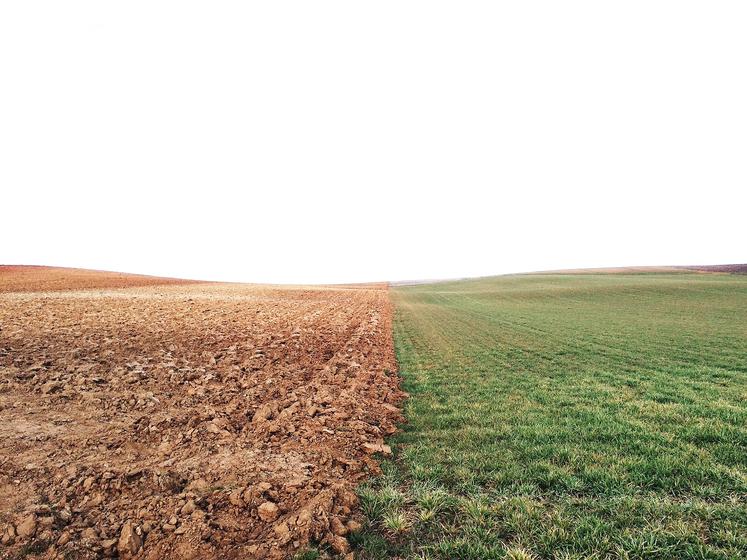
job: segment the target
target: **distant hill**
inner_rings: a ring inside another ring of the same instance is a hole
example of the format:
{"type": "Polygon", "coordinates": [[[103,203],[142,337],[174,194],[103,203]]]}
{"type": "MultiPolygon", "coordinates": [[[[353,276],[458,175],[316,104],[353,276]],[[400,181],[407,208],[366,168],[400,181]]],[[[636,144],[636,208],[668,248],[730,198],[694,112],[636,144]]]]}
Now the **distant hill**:
{"type": "Polygon", "coordinates": [[[77,289],[112,288],[123,288],[158,285],[195,283],[197,281],[143,275],[73,268],[21,265],[0,265],[0,293],[7,292],[24,292],[57,291],[77,289]]]}
{"type": "Polygon", "coordinates": [[[747,274],[747,264],[725,264],[723,265],[709,265],[691,266],[675,267],[679,268],[704,272],[740,274],[747,274]]]}
{"type": "Polygon", "coordinates": [[[630,274],[653,273],[683,273],[690,272],[740,274],[747,274],[747,264],[726,264],[722,265],[697,265],[651,266],[639,266],[617,267],[569,269],[542,271],[534,272],[529,274],[630,274]]]}

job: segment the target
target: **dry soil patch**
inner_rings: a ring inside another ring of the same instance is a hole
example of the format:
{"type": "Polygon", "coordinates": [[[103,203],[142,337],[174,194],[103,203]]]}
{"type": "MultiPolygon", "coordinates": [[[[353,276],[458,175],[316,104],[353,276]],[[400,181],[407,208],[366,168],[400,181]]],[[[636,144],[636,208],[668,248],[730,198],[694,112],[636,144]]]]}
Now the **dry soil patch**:
{"type": "MultiPolygon", "coordinates": [[[[6,285],[0,301],[0,558],[24,551],[41,558],[121,556],[144,558],[267,558],[288,556],[311,540],[326,542],[342,554],[349,550],[345,535],[357,519],[355,484],[378,469],[371,450],[382,449],[383,438],[395,430],[400,398],[391,338],[391,307],[385,286],[310,288],[285,288],[221,284],[163,284],[125,288],[120,277],[111,287],[71,291],[25,291],[6,285]]],[[[36,290],[50,285],[37,276],[36,290]]]]}

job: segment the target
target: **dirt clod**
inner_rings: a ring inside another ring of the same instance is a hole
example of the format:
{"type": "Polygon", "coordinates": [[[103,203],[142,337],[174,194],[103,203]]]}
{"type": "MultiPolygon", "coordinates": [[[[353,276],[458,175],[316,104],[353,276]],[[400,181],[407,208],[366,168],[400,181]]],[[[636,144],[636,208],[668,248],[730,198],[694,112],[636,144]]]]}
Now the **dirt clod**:
{"type": "Polygon", "coordinates": [[[327,539],[332,549],[339,554],[344,554],[350,551],[350,547],[349,542],[344,537],[336,535],[329,535],[327,539]]]}
{"type": "Polygon", "coordinates": [[[120,556],[124,558],[130,555],[136,554],[142,546],[142,539],[136,532],[132,523],[129,520],[124,523],[118,541],[117,546],[120,556]]]}
{"type": "Polygon", "coordinates": [[[35,533],[37,528],[37,524],[35,515],[31,514],[25,516],[16,527],[15,531],[19,537],[23,538],[27,538],[32,537],[35,533]]]}
{"type": "Polygon", "coordinates": [[[81,538],[85,540],[93,541],[98,540],[99,536],[96,530],[90,527],[84,529],[81,533],[81,538]]]}
{"type": "Polygon", "coordinates": [[[258,508],[258,514],[260,518],[264,521],[268,522],[272,521],[276,519],[278,515],[278,509],[277,505],[271,502],[263,502],[258,508]]]}
{"type": "Polygon", "coordinates": [[[281,287],[176,282],[139,277],[128,287],[126,274],[107,279],[88,272],[67,276],[58,270],[10,271],[0,266],[0,462],[0,527],[5,548],[12,558],[33,538],[54,544],[38,557],[50,560],[58,554],[86,560],[107,555],[152,560],[285,558],[311,543],[326,543],[341,554],[350,550],[345,536],[359,515],[355,486],[378,469],[374,453],[387,453],[383,439],[402,420],[397,406],[403,398],[396,373],[391,336],[391,307],[385,286],[281,287]]]}
{"type": "Polygon", "coordinates": [[[368,453],[382,453],[388,455],[392,453],[391,446],[380,443],[363,443],[363,449],[368,453]]]}

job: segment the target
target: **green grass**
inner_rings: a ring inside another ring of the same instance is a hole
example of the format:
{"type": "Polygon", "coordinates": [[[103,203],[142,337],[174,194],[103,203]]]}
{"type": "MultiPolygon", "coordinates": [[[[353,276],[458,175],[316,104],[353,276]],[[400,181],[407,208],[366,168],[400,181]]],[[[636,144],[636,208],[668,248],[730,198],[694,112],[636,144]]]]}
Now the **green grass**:
{"type": "Polygon", "coordinates": [[[395,440],[395,459],[385,464],[384,474],[361,489],[362,506],[368,520],[362,532],[353,538],[363,558],[579,559],[584,558],[747,559],[747,276],[683,274],[516,276],[398,288],[391,293],[396,306],[395,343],[404,385],[411,396],[404,407],[408,422],[395,440]]]}

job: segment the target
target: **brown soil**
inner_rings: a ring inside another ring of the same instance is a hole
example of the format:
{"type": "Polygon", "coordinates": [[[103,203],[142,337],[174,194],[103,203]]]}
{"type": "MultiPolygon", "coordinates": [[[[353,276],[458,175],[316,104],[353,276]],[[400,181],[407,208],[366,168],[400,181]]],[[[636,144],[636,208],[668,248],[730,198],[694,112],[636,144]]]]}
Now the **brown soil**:
{"type": "MultiPolygon", "coordinates": [[[[0,557],[61,558],[137,557],[148,558],[287,558],[310,542],[323,542],[342,555],[350,550],[345,536],[356,528],[357,504],[354,486],[379,468],[371,453],[388,451],[382,439],[395,431],[401,400],[391,338],[391,311],[386,286],[293,288],[223,284],[163,284],[122,289],[123,276],[110,279],[118,289],[33,292],[2,284],[9,275],[0,275],[0,339],[0,557]]],[[[40,270],[35,270],[37,286],[49,286],[40,270]]]]}
{"type": "Polygon", "coordinates": [[[77,289],[100,288],[126,288],[130,287],[196,283],[195,281],[139,275],[81,269],[37,266],[0,265],[0,292],[64,291],[77,289]]]}
{"type": "Polygon", "coordinates": [[[677,267],[680,268],[694,271],[716,273],[739,274],[747,274],[747,264],[726,264],[722,265],[698,265],[677,267]]]}

